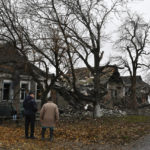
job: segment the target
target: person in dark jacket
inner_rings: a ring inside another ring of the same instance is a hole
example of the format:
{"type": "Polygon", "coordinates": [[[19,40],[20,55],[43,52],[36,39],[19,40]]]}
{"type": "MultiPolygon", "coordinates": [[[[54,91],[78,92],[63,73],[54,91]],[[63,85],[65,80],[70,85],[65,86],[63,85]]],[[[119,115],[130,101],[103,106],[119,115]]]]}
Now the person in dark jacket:
{"type": "Polygon", "coordinates": [[[29,94],[25,99],[23,103],[24,110],[25,120],[25,137],[28,138],[29,138],[28,132],[29,128],[30,125],[30,138],[33,139],[35,138],[34,135],[35,117],[35,115],[37,111],[37,105],[34,98],[35,97],[33,92],[29,92],[29,94]]]}

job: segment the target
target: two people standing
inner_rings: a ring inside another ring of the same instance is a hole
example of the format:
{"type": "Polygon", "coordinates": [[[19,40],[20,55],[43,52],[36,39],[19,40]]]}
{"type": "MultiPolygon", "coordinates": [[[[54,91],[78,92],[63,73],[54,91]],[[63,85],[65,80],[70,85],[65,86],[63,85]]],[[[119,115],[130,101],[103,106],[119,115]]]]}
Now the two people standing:
{"type": "MultiPolygon", "coordinates": [[[[50,131],[50,141],[54,140],[53,139],[53,136],[54,128],[59,119],[59,113],[57,105],[53,103],[51,98],[49,98],[47,102],[42,107],[40,113],[40,118],[42,129],[42,141],[45,137],[45,132],[48,127],[50,131]]],[[[37,111],[37,105],[34,98],[34,93],[30,91],[29,96],[27,96],[23,103],[25,119],[25,137],[28,138],[30,137],[28,135],[29,125],[31,126],[30,138],[32,139],[36,138],[34,136],[35,116],[35,115],[37,111]]]]}

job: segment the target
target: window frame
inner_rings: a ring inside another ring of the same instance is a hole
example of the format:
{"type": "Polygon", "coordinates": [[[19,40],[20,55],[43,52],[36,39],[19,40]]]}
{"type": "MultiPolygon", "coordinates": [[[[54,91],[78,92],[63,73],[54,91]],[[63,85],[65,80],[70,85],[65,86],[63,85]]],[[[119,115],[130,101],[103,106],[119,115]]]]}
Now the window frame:
{"type": "Polygon", "coordinates": [[[2,93],[2,101],[7,101],[8,100],[8,101],[13,99],[13,96],[14,92],[12,88],[11,89],[12,85],[12,80],[8,80],[6,79],[4,80],[3,80],[2,93]],[[10,84],[9,91],[9,99],[5,99],[4,98],[4,84],[6,83],[10,84]]]}
{"type": "MultiPolygon", "coordinates": [[[[35,88],[35,99],[37,100],[41,100],[41,98],[39,99],[37,99],[37,91],[38,83],[36,83],[35,88]]],[[[43,87],[44,87],[44,83],[41,83],[43,87]]]]}
{"type": "Polygon", "coordinates": [[[22,84],[28,84],[28,89],[26,90],[30,90],[30,81],[20,81],[20,100],[23,101],[25,97],[22,99],[22,84]]]}
{"type": "Polygon", "coordinates": [[[111,97],[113,98],[117,98],[118,97],[118,93],[116,89],[111,89],[111,97]]]}

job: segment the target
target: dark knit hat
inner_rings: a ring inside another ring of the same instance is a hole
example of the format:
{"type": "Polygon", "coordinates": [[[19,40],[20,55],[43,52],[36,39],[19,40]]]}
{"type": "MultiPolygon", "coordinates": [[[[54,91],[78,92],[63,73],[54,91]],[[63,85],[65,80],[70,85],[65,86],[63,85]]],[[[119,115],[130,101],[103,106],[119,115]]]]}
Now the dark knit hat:
{"type": "Polygon", "coordinates": [[[30,90],[29,95],[34,94],[35,94],[32,90],[31,92],[30,90]]]}

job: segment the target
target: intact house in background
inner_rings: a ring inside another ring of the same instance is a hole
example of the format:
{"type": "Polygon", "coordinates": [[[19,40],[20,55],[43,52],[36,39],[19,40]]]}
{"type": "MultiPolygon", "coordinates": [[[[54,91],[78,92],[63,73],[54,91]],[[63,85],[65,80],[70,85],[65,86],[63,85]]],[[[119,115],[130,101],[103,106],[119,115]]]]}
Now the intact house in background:
{"type": "MultiPolygon", "coordinates": [[[[100,103],[106,106],[107,107],[111,108],[115,106],[120,106],[122,105],[126,107],[129,99],[130,89],[131,84],[130,77],[128,76],[120,76],[120,74],[116,65],[110,65],[106,66],[100,67],[101,71],[100,76],[100,82],[101,92],[105,91],[106,89],[107,93],[101,98],[100,103]]],[[[93,77],[90,72],[86,67],[82,68],[79,68],[75,69],[76,79],[77,79],[76,84],[76,85],[80,92],[87,96],[91,94],[93,91],[93,77]]],[[[142,80],[141,76],[137,76],[137,98],[138,104],[148,104],[148,97],[150,94],[150,86],[142,80]]],[[[62,98],[59,97],[61,96],[57,96],[57,101],[61,106],[61,103],[65,104],[62,98]],[[61,98],[61,102],[60,100],[61,98]]],[[[71,73],[69,72],[67,74],[71,79],[71,73]]]]}
{"type": "Polygon", "coordinates": [[[35,98],[39,108],[41,103],[40,96],[40,89],[38,85],[33,79],[31,75],[31,71],[40,79],[42,84],[43,80],[43,77],[39,75],[44,72],[37,67],[32,64],[29,65],[23,55],[22,55],[17,51],[9,44],[8,43],[6,44],[0,45],[0,116],[4,115],[5,114],[9,116],[10,112],[4,108],[10,108],[9,110],[13,109],[12,108],[16,109],[19,114],[20,114],[23,109],[23,107],[22,103],[29,91],[31,90],[35,92],[35,98]]]}

